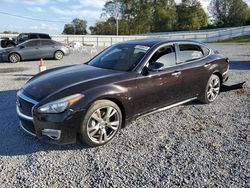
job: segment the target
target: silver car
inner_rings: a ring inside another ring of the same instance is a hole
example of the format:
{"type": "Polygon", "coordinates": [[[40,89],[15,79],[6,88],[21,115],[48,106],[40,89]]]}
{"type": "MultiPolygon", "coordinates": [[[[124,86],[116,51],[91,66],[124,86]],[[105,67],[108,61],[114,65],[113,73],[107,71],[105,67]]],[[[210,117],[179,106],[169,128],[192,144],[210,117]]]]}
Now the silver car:
{"type": "Polygon", "coordinates": [[[24,42],[12,48],[8,48],[0,50],[0,60],[3,61],[8,61],[12,63],[16,63],[21,61],[24,60],[30,60],[44,58],[53,58],[57,60],[61,60],[65,55],[69,55],[70,51],[68,47],[61,43],[50,39],[33,39],[24,42]]]}

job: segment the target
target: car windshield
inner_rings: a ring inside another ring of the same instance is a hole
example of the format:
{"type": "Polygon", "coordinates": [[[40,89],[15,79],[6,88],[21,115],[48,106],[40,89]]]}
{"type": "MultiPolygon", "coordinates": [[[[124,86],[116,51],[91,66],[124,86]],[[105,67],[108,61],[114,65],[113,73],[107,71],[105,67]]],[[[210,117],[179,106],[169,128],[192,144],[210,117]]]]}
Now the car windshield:
{"type": "Polygon", "coordinates": [[[28,40],[28,34],[20,34],[17,38],[18,43],[21,43],[27,40],[28,40]]]}
{"type": "Polygon", "coordinates": [[[87,64],[89,65],[101,68],[122,71],[129,71],[131,70],[139,63],[146,53],[150,48],[149,46],[132,44],[119,44],[109,48],[98,55],[87,64]]]}

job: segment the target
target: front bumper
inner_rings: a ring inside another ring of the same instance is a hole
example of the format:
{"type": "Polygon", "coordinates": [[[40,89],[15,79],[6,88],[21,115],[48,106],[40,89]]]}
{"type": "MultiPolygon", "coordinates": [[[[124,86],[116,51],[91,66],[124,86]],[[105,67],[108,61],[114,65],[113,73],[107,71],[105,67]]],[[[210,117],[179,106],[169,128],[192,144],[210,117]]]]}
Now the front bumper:
{"type": "MultiPolygon", "coordinates": [[[[46,142],[56,144],[69,144],[74,143],[76,142],[77,134],[83,120],[85,110],[76,111],[68,110],[63,113],[59,114],[40,114],[32,113],[32,116],[24,114],[21,110],[20,104],[18,104],[16,110],[17,108],[17,114],[19,118],[20,122],[20,127],[27,133],[38,138],[39,139],[46,142]]],[[[33,108],[32,111],[34,110],[33,108]]]]}
{"type": "Polygon", "coordinates": [[[8,54],[6,53],[1,53],[0,56],[0,62],[4,62],[8,61],[8,54]]]}

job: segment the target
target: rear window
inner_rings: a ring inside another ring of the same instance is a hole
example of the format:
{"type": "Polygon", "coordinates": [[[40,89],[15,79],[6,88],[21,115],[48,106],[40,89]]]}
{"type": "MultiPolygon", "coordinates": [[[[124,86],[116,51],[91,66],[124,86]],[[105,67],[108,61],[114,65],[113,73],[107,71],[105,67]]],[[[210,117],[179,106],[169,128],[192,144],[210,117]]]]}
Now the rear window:
{"type": "Polygon", "coordinates": [[[202,49],[199,45],[187,44],[180,44],[179,46],[180,52],[178,58],[179,56],[179,61],[180,63],[187,62],[199,59],[203,57],[204,57],[204,53],[202,49]]]}
{"type": "Polygon", "coordinates": [[[39,37],[45,39],[50,39],[52,38],[48,35],[44,34],[39,34],[39,37]]]}
{"type": "Polygon", "coordinates": [[[30,34],[30,37],[28,38],[33,39],[37,39],[39,37],[35,34],[30,34]]]}

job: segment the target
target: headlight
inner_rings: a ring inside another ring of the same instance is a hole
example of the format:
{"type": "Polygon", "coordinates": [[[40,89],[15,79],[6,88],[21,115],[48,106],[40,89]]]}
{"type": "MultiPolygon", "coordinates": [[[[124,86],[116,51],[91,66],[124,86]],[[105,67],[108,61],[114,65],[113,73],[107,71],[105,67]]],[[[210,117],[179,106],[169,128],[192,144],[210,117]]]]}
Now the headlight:
{"type": "Polygon", "coordinates": [[[66,110],[66,108],[67,108],[73,105],[82,98],[85,96],[81,94],[75,94],[55,101],[45,104],[38,108],[38,112],[41,113],[60,113],[66,110]]]}

